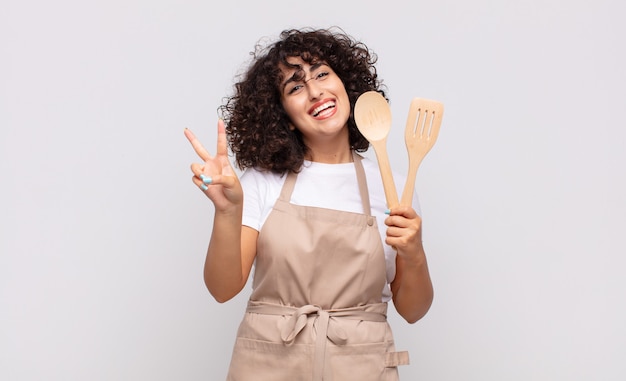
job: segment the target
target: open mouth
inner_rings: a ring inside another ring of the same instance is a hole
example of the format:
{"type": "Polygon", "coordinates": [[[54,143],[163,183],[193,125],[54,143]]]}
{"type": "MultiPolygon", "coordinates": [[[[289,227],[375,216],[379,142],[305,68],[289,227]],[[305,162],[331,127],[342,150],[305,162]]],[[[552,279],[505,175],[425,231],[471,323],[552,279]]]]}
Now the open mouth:
{"type": "Polygon", "coordinates": [[[310,114],[315,117],[316,117],[323,113],[324,111],[329,110],[335,108],[335,102],[331,101],[328,101],[317,107],[313,109],[312,113],[310,114]]]}

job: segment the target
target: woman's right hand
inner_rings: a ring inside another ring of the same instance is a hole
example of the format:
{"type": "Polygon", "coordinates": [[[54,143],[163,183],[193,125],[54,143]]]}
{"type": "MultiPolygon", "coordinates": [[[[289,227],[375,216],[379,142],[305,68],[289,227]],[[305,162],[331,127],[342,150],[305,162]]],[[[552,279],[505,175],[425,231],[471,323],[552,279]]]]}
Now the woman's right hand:
{"type": "Polygon", "coordinates": [[[241,206],[243,202],[243,192],[238,178],[228,158],[228,148],[224,122],[220,119],[218,125],[217,151],[215,156],[211,156],[208,152],[189,129],[185,129],[184,134],[203,163],[193,163],[190,168],[194,175],[192,180],[213,202],[217,210],[226,211],[234,206],[241,206]]]}

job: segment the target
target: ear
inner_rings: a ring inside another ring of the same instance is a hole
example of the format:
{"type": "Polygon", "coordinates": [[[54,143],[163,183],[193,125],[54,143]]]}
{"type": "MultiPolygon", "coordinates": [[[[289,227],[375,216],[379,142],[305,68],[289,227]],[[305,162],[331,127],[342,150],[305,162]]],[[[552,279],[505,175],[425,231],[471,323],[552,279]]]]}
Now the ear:
{"type": "Polygon", "coordinates": [[[289,130],[291,131],[295,131],[296,128],[295,127],[292,123],[289,123],[289,130]]]}

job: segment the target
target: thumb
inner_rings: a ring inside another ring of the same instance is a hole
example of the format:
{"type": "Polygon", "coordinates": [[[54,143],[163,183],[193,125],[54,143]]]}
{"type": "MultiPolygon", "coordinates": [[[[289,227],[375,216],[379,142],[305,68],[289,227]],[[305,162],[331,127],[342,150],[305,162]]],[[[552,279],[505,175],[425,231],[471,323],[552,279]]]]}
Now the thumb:
{"type": "Polygon", "coordinates": [[[215,175],[211,177],[211,184],[218,185],[218,184],[223,186],[226,188],[232,188],[236,186],[237,182],[237,177],[233,175],[215,175]]]}

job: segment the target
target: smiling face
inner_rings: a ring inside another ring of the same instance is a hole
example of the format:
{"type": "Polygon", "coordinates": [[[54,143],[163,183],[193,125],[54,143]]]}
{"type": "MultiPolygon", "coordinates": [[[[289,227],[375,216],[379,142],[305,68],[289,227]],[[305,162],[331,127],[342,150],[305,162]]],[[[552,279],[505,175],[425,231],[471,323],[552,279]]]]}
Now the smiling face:
{"type": "Polygon", "coordinates": [[[337,74],[325,63],[320,61],[310,64],[305,62],[299,57],[289,57],[288,62],[292,65],[297,65],[297,67],[281,67],[283,78],[280,88],[283,106],[291,122],[292,127],[298,129],[302,134],[306,145],[311,149],[315,149],[316,145],[349,146],[347,124],[351,108],[349,99],[343,83],[337,74]]]}

